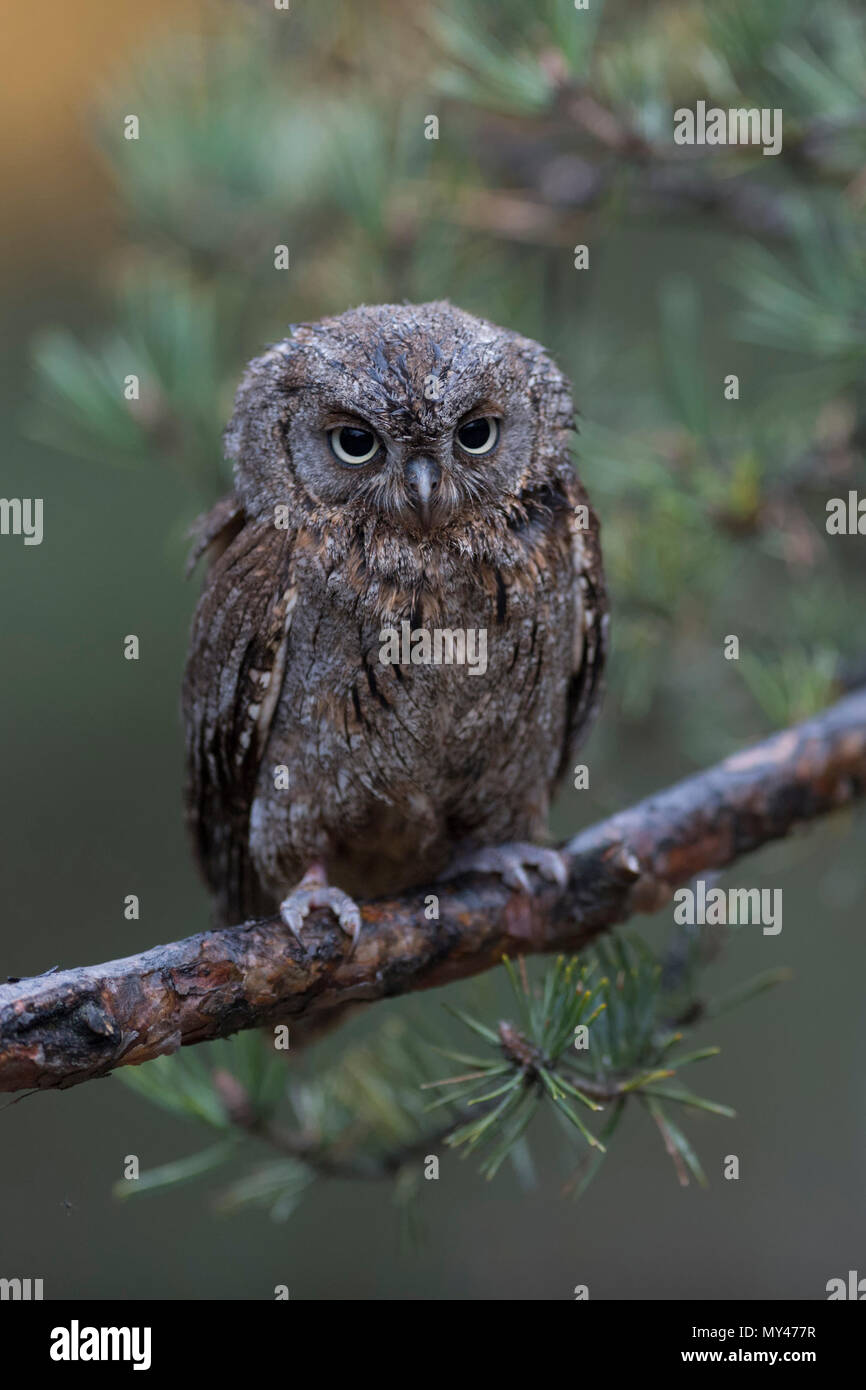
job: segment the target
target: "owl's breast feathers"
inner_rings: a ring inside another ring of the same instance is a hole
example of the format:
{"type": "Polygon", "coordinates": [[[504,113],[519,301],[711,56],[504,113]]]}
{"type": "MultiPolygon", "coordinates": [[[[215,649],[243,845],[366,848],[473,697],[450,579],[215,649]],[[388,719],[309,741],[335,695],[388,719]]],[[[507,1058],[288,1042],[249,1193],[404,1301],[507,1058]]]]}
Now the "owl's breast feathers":
{"type": "Polygon", "coordinates": [[[269,912],[314,855],[337,861],[336,880],[354,892],[384,891],[434,875],[466,840],[482,844],[539,833],[553,789],[568,767],[598,703],[606,646],[607,612],[597,522],[575,473],[563,467],[552,485],[520,500],[522,505],[480,553],[455,547],[441,568],[427,564],[421,576],[379,575],[354,546],[303,528],[289,531],[247,517],[234,497],[225,499],[199,524],[195,555],[207,551],[211,564],[194,620],[183,694],[187,755],[187,812],[197,854],[224,921],[269,912]],[[419,625],[486,632],[486,669],[381,663],[381,631],[404,621],[419,625]],[[286,768],[288,789],[274,786],[277,767],[286,768]]]}

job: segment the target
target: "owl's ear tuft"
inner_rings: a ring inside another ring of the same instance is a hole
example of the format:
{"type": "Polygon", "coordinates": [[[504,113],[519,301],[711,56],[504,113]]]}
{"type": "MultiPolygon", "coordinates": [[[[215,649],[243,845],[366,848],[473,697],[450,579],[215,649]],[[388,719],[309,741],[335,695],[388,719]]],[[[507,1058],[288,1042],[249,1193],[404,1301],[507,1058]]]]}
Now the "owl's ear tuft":
{"type": "Polygon", "coordinates": [[[223,437],[227,457],[237,464],[249,443],[254,442],[265,415],[270,417],[274,409],[285,411],[287,399],[297,382],[292,379],[298,376],[297,370],[300,347],[289,338],[269,347],[265,353],[249,362],[240,381],[235,397],[233,413],[223,437]]]}
{"type": "Polygon", "coordinates": [[[540,440],[554,444],[556,452],[561,449],[565,436],[575,428],[575,410],[570,382],[546,350],[536,343],[526,341],[522,356],[527,370],[529,395],[538,418],[540,440]]]}
{"type": "Polygon", "coordinates": [[[257,501],[279,489],[286,475],[285,428],[295,399],[308,380],[304,365],[305,346],[290,338],[271,346],[264,354],[248,363],[236,393],[233,414],[223,437],[225,453],[234,466],[235,485],[239,497],[251,512],[257,512],[257,501]]]}

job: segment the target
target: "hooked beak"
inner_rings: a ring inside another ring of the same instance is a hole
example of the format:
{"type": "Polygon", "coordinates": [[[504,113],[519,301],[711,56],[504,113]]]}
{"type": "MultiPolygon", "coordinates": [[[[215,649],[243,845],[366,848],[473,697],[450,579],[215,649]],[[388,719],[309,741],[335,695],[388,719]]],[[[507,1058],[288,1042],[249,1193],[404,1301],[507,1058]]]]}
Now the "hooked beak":
{"type": "Polygon", "coordinates": [[[405,467],[404,476],[406,487],[414,510],[423,528],[428,531],[431,527],[433,511],[441,479],[441,470],[436,461],[424,455],[410,460],[405,467]]]}

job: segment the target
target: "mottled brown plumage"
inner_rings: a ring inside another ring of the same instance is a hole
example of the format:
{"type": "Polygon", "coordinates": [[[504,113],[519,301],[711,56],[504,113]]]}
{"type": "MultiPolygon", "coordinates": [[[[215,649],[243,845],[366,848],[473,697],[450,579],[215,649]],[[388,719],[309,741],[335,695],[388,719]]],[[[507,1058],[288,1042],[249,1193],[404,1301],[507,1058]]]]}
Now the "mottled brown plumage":
{"type": "Polygon", "coordinates": [[[551,793],[572,761],[597,701],[605,648],[606,606],[597,524],[568,455],[573,410],[566,380],[540,345],[441,303],[363,308],[303,326],[249,365],[240,387],[226,443],[235,468],[235,490],[200,523],[195,555],[208,551],[210,565],[194,622],[184,690],[188,764],[188,813],[200,861],[224,922],[272,912],[314,865],[312,902],[331,900],[317,886],[323,875],[349,895],[401,891],[441,875],[458,855],[504,842],[543,838],[551,793]],[[382,631],[405,621],[413,628],[486,630],[487,666],[381,663],[382,631]],[[370,446],[378,450],[368,463],[356,462],[370,446]]]}

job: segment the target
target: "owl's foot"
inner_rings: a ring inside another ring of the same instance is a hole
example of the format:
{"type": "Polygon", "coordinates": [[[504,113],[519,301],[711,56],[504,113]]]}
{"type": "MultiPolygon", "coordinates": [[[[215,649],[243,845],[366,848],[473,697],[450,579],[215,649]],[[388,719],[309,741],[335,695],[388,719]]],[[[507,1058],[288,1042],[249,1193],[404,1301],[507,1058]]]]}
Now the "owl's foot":
{"type": "Polygon", "coordinates": [[[341,929],[352,938],[352,952],[355,947],[361,927],[361,917],[360,910],[352,898],[342,890],[329,884],[324,866],[318,863],[311,865],[300,882],[280,904],[280,915],[299,943],[303,945],[301,931],[304,920],[314,908],[329,908],[336,918],[341,929]]]}
{"type": "Polygon", "coordinates": [[[557,850],[542,847],[526,842],[516,842],[502,845],[489,847],[458,856],[441,877],[447,880],[460,874],[473,871],[498,874],[506,885],[529,893],[531,887],[525,868],[534,868],[543,877],[564,887],[568,880],[568,866],[564,856],[557,850]]]}

